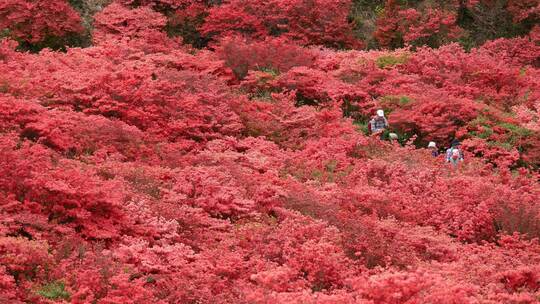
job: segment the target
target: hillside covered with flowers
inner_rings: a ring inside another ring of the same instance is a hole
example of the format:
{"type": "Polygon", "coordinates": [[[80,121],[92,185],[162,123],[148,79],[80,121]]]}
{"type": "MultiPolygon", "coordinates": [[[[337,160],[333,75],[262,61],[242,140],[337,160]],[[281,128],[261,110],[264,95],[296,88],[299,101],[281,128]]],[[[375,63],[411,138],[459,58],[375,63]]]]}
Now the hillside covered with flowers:
{"type": "Polygon", "coordinates": [[[540,2],[536,0],[248,0],[0,0],[0,303],[146,304],[197,303],[397,304],[402,303],[540,303],[540,2]],[[466,159],[456,167],[445,162],[443,155],[434,158],[425,147],[432,140],[443,150],[455,139],[461,140],[466,159]],[[366,125],[377,109],[384,109],[396,142],[370,136],[366,125]]]}

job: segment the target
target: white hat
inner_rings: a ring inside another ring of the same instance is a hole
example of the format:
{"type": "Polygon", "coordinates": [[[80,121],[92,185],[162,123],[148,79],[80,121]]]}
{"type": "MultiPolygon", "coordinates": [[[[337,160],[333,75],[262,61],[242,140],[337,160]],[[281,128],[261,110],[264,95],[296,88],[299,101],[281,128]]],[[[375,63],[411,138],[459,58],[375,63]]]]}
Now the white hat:
{"type": "Polygon", "coordinates": [[[430,143],[429,141],[428,148],[435,148],[436,147],[436,143],[432,141],[430,143]]]}
{"type": "Polygon", "coordinates": [[[377,110],[377,115],[381,117],[384,117],[384,111],[382,109],[378,109],[380,110],[377,110]]]}
{"type": "Polygon", "coordinates": [[[398,135],[395,133],[389,133],[389,138],[395,140],[399,139],[398,138],[398,135]]]}

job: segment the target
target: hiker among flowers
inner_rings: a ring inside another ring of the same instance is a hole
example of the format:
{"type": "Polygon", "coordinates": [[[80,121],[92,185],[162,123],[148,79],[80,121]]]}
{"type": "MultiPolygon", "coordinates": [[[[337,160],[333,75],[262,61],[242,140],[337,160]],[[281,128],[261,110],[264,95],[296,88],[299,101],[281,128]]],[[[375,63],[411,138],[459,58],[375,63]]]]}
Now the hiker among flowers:
{"type": "Polygon", "coordinates": [[[388,122],[384,115],[384,111],[382,109],[378,109],[376,113],[378,113],[369,121],[368,128],[372,135],[375,135],[380,134],[382,140],[384,131],[388,126],[388,122]]]}
{"type": "Polygon", "coordinates": [[[437,157],[439,156],[439,152],[435,142],[431,141],[428,145],[428,149],[430,150],[433,157],[437,157]]]}
{"type": "Polygon", "coordinates": [[[463,152],[462,151],[460,142],[456,139],[455,138],[452,142],[451,146],[446,152],[446,161],[454,165],[456,165],[464,160],[463,152]]]}

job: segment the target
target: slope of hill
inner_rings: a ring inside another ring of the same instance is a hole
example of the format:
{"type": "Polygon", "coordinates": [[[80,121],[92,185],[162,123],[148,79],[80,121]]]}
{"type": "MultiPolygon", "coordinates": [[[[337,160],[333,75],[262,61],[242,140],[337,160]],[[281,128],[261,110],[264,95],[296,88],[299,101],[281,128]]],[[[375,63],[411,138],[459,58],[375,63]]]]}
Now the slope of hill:
{"type": "Polygon", "coordinates": [[[59,1],[0,0],[0,25],[4,39],[0,40],[0,303],[538,303],[540,299],[540,189],[538,169],[540,165],[540,34],[538,1],[431,1],[236,1],[59,1]],[[364,134],[366,122],[378,107],[384,109],[401,142],[382,141],[364,134]],[[424,149],[429,140],[445,148],[454,137],[462,140],[467,161],[454,168],[424,149]],[[488,23],[492,15],[506,18],[504,24],[488,23]]]}

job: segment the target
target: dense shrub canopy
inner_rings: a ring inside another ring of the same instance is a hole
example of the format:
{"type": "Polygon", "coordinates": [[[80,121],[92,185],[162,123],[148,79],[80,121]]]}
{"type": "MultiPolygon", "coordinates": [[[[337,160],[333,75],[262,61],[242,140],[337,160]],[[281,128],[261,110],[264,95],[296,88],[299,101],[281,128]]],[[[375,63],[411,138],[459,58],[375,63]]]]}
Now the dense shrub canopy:
{"type": "Polygon", "coordinates": [[[465,303],[538,303],[540,299],[540,124],[540,5],[537,0],[463,1],[182,0],[46,1],[0,0],[0,303],[465,303]],[[384,110],[398,141],[388,142],[367,135],[366,124],[378,108],[384,110]],[[461,140],[466,160],[455,168],[423,147],[435,140],[443,153],[453,139],[461,140]],[[91,34],[92,46],[73,48],[73,36],[91,34]]]}

